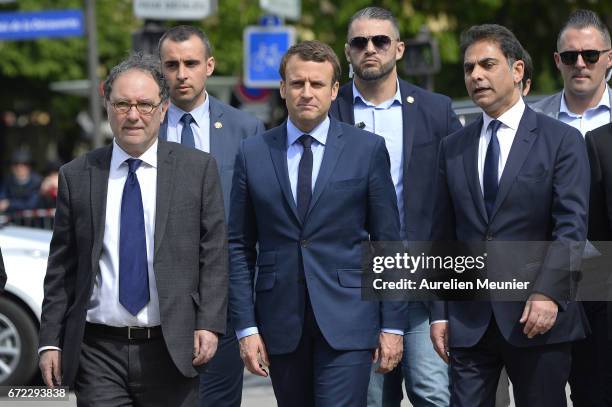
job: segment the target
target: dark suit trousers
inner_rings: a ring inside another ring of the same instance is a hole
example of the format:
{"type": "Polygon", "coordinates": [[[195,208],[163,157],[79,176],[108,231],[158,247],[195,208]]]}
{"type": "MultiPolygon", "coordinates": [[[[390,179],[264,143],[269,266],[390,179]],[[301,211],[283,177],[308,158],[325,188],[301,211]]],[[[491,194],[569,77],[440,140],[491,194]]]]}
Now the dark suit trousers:
{"type": "Polygon", "coordinates": [[[309,301],[307,300],[304,318],[304,327],[300,342],[296,350],[292,353],[279,355],[270,355],[270,374],[275,395],[279,407],[365,407],[367,403],[367,394],[371,365],[372,350],[339,351],[332,348],[324,338],[317,324],[309,301]]]}
{"type": "Polygon", "coordinates": [[[494,407],[497,386],[502,367],[505,366],[513,387],[516,407],[555,407],[566,406],[565,386],[569,375],[571,359],[571,344],[567,343],[528,347],[516,347],[508,343],[501,334],[494,319],[492,317],[489,326],[482,338],[475,346],[468,348],[450,348],[451,405],[455,407],[494,407]]]}
{"type": "Polygon", "coordinates": [[[229,316],[227,322],[226,335],[219,337],[219,344],[216,352],[214,356],[208,364],[204,365],[200,371],[199,404],[200,407],[239,407],[241,404],[242,394],[244,365],[240,356],[239,345],[232,325],[229,316]]]}
{"type": "Polygon", "coordinates": [[[570,377],[571,397],[574,407],[603,407],[612,406],[612,339],[608,334],[608,304],[604,302],[582,302],[591,328],[591,334],[583,340],[574,342],[572,346],[572,365],[570,377]]]}
{"type": "Polygon", "coordinates": [[[162,338],[130,342],[90,334],[86,331],[79,360],[79,368],[75,383],[75,390],[78,407],[126,407],[130,406],[193,407],[197,406],[197,377],[189,378],[182,375],[173,363],[162,338]]]}

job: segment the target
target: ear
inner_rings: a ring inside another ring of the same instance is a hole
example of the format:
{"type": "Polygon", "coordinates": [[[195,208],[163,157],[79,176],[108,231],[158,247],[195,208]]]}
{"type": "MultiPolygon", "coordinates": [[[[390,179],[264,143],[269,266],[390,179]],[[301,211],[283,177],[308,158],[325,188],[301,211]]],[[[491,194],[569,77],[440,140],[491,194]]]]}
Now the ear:
{"type": "Polygon", "coordinates": [[[281,79],[280,84],[279,92],[282,99],[286,99],[286,84],[284,80],[282,80],[281,79]]]}
{"type": "Polygon", "coordinates": [[[167,101],[162,103],[161,107],[160,122],[161,123],[163,122],[166,114],[169,107],[169,102],[167,99],[167,101]]]}
{"type": "Polygon", "coordinates": [[[604,55],[606,58],[607,56],[607,66],[606,64],[607,69],[608,69],[612,68],[612,50],[608,50],[604,55]]]}
{"type": "Polygon", "coordinates": [[[396,61],[398,61],[402,59],[405,49],[405,44],[403,41],[399,41],[398,39],[398,43],[396,49],[396,61]]]}
{"type": "Polygon", "coordinates": [[[522,82],[522,81],[524,74],[524,61],[520,60],[518,60],[513,63],[512,68],[513,80],[515,84],[515,85],[523,83],[522,82]]]}
{"type": "Polygon", "coordinates": [[[345,55],[348,63],[351,63],[350,54],[350,47],[348,43],[345,43],[344,50],[345,55]]]}
{"type": "Polygon", "coordinates": [[[333,101],[337,98],[339,87],[339,83],[337,80],[332,86],[331,100],[333,101]]]}
{"type": "Polygon", "coordinates": [[[209,77],[213,74],[215,66],[215,60],[212,56],[208,58],[206,62],[206,73],[207,77],[209,77]]]}
{"type": "Polygon", "coordinates": [[[562,63],[560,57],[559,53],[555,51],[553,55],[556,67],[560,70],[561,69],[560,67],[562,63]]]}

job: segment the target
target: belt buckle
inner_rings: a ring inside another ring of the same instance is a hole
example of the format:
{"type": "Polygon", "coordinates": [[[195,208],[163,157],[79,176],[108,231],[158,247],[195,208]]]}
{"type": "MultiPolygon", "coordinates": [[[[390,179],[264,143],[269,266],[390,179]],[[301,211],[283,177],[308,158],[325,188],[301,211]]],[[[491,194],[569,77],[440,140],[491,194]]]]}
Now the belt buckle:
{"type": "Polygon", "coordinates": [[[139,331],[146,331],[146,339],[150,339],[151,337],[151,331],[149,328],[137,327],[129,327],[128,325],[128,340],[132,340],[143,339],[145,338],[138,338],[132,337],[132,331],[138,332],[139,331]]]}

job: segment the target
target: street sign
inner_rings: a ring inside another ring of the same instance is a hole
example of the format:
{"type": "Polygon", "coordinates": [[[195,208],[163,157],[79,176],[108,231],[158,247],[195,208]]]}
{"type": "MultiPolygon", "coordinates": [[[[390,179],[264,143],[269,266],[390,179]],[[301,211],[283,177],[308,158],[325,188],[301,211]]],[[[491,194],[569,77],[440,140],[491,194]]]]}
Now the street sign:
{"type": "Polygon", "coordinates": [[[278,88],[280,85],[280,77],[278,70],[281,60],[286,51],[295,43],[295,28],[286,26],[275,27],[247,26],[244,32],[244,72],[245,74],[244,83],[247,87],[254,88],[278,88]]]}
{"type": "Polygon", "coordinates": [[[189,20],[193,21],[205,18],[217,12],[217,0],[134,0],[133,6],[134,10],[134,15],[139,18],[145,19],[162,20],[189,20]]]}
{"type": "Polygon", "coordinates": [[[260,0],[260,6],[262,9],[274,14],[290,19],[295,20],[299,20],[301,16],[301,0],[260,0]]]}
{"type": "Polygon", "coordinates": [[[84,19],[82,10],[74,9],[72,10],[61,10],[30,12],[18,12],[0,13],[0,40],[19,40],[41,38],[83,36],[85,31],[84,24],[84,19]]]}

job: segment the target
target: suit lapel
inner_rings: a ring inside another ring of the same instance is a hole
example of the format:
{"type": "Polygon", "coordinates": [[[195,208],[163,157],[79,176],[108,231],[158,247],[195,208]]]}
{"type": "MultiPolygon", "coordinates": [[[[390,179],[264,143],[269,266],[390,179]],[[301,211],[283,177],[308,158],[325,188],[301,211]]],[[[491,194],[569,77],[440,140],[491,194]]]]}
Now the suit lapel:
{"type": "Polygon", "coordinates": [[[271,143],[269,145],[271,158],[274,166],[277,179],[284,197],[291,209],[296,219],[301,223],[300,215],[298,215],[297,208],[291,189],[288,172],[287,155],[287,139],[286,120],[282,125],[278,127],[276,131],[270,133],[270,139],[271,143]]]}
{"type": "Polygon", "coordinates": [[[210,121],[209,128],[210,153],[218,162],[219,169],[228,163],[225,163],[226,142],[225,131],[222,120],[223,112],[219,103],[215,98],[208,96],[210,98],[209,103],[209,117],[210,121]]]}
{"type": "Polygon", "coordinates": [[[338,97],[338,106],[339,120],[346,123],[353,125],[355,124],[354,113],[353,99],[352,84],[353,82],[351,81],[343,87],[338,97]]]}
{"type": "Polygon", "coordinates": [[[482,114],[479,121],[471,127],[473,130],[465,135],[466,137],[467,147],[463,155],[464,167],[467,182],[476,208],[485,223],[489,222],[485,207],[483,195],[479,179],[477,166],[478,158],[479,138],[483,123],[482,114]]]}
{"type": "Polygon", "coordinates": [[[167,135],[168,121],[168,117],[169,115],[167,110],[165,116],[160,126],[159,132],[158,133],[158,137],[160,140],[167,141],[167,135]]]}
{"type": "Polygon", "coordinates": [[[90,177],[90,204],[91,208],[93,233],[92,262],[92,270],[97,270],[97,265],[101,253],[104,234],[108,183],[111,159],[113,144],[103,149],[93,152],[89,167],[90,177]]]}
{"type": "Polygon", "coordinates": [[[404,161],[403,165],[404,175],[404,182],[407,178],[407,169],[409,167],[413,144],[415,137],[416,126],[414,125],[419,119],[417,112],[417,105],[418,102],[412,95],[415,91],[410,89],[401,81],[399,81],[402,107],[403,146],[403,153],[404,161]],[[406,102],[409,99],[413,101],[410,103],[406,102]]]}
{"type": "Polygon", "coordinates": [[[170,206],[170,201],[173,194],[175,163],[175,159],[172,153],[172,143],[168,143],[160,140],[158,146],[157,190],[156,191],[156,208],[154,242],[154,257],[161,245],[166,228],[170,206]]]}

